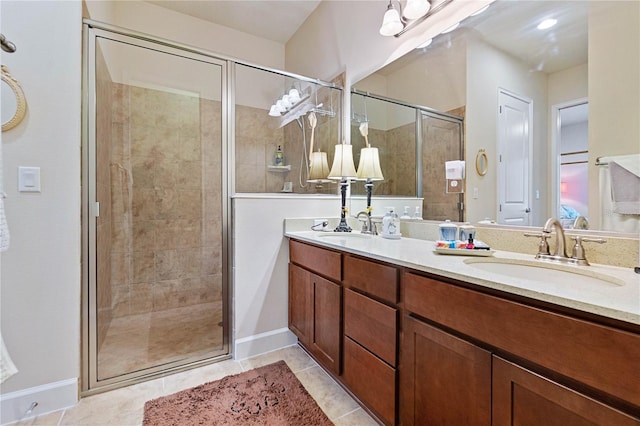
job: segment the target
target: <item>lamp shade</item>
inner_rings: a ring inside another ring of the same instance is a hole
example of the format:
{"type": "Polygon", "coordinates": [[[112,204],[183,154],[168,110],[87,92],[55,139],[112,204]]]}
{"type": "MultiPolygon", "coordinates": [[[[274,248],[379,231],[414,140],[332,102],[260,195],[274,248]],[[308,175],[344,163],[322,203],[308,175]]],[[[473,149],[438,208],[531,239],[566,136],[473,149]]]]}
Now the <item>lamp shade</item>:
{"type": "Polygon", "coordinates": [[[383,17],[383,22],[381,26],[379,31],[381,35],[386,36],[392,36],[400,32],[404,27],[400,19],[399,13],[393,6],[390,1],[386,12],[383,17]]]}
{"type": "Polygon", "coordinates": [[[403,15],[405,18],[413,20],[421,17],[425,15],[429,11],[431,6],[428,0],[407,0],[406,6],[403,11],[403,15]]]}
{"type": "Polygon", "coordinates": [[[335,146],[335,153],[331,170],[328,177],[330,179],[335,179],[339,180],[343,178],[349,178],[353,179],[357,177],[357,175],[353,159],[352,145],[348,144],[339,144],[335,146]]]}
{"type": "Polygon", "coordinates": [[[312,152],[310,160],[310,167],[309,176],[307,180],[309,182],[321,182],[326,180],[330,172],[328,164],[327,156],[327,152],[312,152]]]}
{"type": "Polygon", "coordinates": [[[367,148],[362,148],[360,154],[360,159],[357,172],[357,178],[361,180],[371,179],[375,181],[384,179],[381,169],[380,164],[378,148],[369,147],[367,148]]]}

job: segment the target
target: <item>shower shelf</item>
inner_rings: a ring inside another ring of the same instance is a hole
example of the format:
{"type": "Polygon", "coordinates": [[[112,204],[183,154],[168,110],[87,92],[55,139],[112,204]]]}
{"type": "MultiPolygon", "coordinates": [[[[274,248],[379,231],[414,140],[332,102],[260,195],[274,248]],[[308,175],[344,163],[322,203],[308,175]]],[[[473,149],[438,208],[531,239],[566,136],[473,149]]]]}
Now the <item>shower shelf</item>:
{"type": "Polygon", "coordinates": [[[291,170],[291,165],[280,166],[268,165],[267,168],[269,171],[276,172],[280,172],[282,173],[287,172],[291,170]]]}

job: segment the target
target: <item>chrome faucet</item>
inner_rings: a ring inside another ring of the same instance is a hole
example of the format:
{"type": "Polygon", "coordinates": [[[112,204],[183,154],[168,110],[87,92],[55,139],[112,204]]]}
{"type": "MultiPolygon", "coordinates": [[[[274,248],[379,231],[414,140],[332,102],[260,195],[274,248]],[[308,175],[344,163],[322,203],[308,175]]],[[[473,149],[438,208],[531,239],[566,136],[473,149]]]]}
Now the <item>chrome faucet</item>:
{"type": "Polygon", "coordinates": [[[546,222],[541,233],[525,233],[524,235],[530,237],[537,237],[541,238],[538,248],[538,252],[536,255],[536,259],[554,262],[568,263],[578,265],[582,265],[587,266],[589,263],[586,258],[582,242],[588,242],[605,243],[606,239],[577,236],[571,237],[577,242],[573,248],[571,258],[567,255],[564,229],[559,221],[554,218],[549,218],[546,222]],[[551,237],[553,228],[555,229],[556,235],[555,249],[553,254],[550,254],[549,246],[547,239],[551,237]]]}
{"type": "Polygon", "coordinates": [[[363,222],[361,233],[364,234],[377,235],[377,230],[368,211],[362,211],[357,213],[356,217],[359,221],[363,222]],[[360,220],[360,217],[364,215],[366,220],[360,220]]]}
{"type": "Polygon", "coordinates": [[[565,237],[564,230],[561,224],[558,219],[553,218],[549,218],[546,222],[543,228],[542,232],[551,236],[552,228],[555,228],[556,234],[555,251],[553,255],[555,260],[559,260],[568,258],[565,246],[565,237]]]}
{"type": "Polygon", "coordinates": [[[583,216],[579,215],[575,220],[573,224],[573,229],[589,229],[589,223],[587,219],[583,216]]]}

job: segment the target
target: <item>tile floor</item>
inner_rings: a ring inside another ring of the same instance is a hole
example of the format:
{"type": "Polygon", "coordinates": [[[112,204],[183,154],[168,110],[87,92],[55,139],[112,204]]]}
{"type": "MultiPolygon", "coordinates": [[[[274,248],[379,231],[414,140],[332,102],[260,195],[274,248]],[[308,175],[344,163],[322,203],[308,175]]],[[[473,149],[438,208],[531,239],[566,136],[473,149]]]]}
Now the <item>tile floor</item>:
{"type": "Polygon", "coordinates": [[[19,422],[13,425],[43,425],[60,426],[64,425],[91,426],[113,425],[118,426],[141,425],[143,416],[143,406],[146,401],[207,382],[217,380],[228,375],[235,374],[280,360],[284,360],[325,413],[337,426],[350,425],[359,426],[378,425],[375,421],[312,359],[299,346],[292,346],[240,361],[228,360],[143,383],[83,398],[73,407],[19,422]]]}

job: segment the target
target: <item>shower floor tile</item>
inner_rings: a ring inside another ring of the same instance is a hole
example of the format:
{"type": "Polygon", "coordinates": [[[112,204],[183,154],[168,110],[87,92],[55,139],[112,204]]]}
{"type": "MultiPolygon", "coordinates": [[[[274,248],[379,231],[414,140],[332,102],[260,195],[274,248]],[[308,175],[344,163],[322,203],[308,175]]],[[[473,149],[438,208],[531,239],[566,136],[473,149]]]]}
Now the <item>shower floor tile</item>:
{"type": "Polygon", "coordinates": [[[186,307],[116,318],[112,319],[104,341],[98,352],[98,379],[102,380],[199,355],[214,352],[219,354],[223,348],[222,308],[220,303],[204,303],[186,307]]]}

